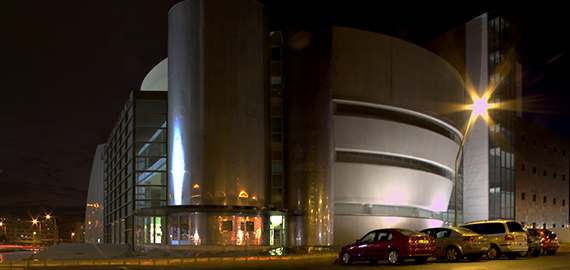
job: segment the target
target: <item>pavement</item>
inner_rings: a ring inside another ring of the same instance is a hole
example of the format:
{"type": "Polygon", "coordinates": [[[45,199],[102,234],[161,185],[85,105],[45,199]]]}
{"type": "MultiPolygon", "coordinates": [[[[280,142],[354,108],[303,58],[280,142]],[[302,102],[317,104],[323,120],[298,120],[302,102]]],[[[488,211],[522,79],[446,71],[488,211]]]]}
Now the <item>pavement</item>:
{"type": "Polygon", "coordinates": [[[311,252],[304,250],[288,250],[282,255],[272,255],[267,252],[226,251],[222,250],[218,252],[172,251],[160,249],[151,250],[147,252],[135,254],[129,251],[129,245],[113,244],[94,244],[63,243],[42,251],[29,251],[0,253],[0,269],[21,269],[31,267],[114,266],[159,266],[163,267],[170,266],[200,268],[230,268],[286,266],[305,266],[329,264],[333,264],[338,257],[338,252],[330,249],[325,251],[311,252]]]}
{"type": "MultiPolygon", "coordinates": [[[[155,249],[148,252],[136,254],[130,253],[128,245],[114,244],[92,244],[63,243],[42,251],[29,251],[0,253],[0,269],[21,269],[29,267],[94,266],[159,266],[164,267],[168,266],[200,268],[243,268],[291,266],[297,265],[306,267],[330,264],[334,264],[338,257],[338,247],[316,252],[309,252],[305,250],[286,250],[283,255],[271,255],[267,252],[254,254],[237,251],[228,251],[216,253],[176,252],[160,249],[155,249]]],[[[562,243],[558,252],[570,252],[570,243],[562,243]]]]}

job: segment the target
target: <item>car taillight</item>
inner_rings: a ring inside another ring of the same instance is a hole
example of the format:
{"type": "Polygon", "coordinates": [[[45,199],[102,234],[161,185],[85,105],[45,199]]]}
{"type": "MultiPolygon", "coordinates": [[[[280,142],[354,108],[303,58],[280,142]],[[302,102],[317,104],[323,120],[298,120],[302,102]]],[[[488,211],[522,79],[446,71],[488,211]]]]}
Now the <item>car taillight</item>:
{"type": "Polygon", "coordinates": [[[506,236],[505,234],[504,240],[507,241],[512,241],[516,240],[514,235],[507,234],[506,236]]]}
{"type": "Polygon", "coordinates": [[[470,236],[466,237],[462,240],[464,241],[471,242],[475,242],[475,238],[473,236],[470,236]]]}

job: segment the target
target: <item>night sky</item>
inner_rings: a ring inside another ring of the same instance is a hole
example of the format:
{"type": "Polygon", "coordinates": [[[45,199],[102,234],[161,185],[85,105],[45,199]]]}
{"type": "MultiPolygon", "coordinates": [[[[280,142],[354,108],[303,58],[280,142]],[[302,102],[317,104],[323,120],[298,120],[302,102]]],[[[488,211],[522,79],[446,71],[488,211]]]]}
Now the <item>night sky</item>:
{"type": "MultiPolygon", "coordinates": [[[[49,213],[56,217],[83,217],[91,166],[96,146],[106,141],[131,91],[138,89],[145,75],[167,55],[167,12],[178,0],[0,0],[0,216],[10,214],[22,216],[49,213]]],[[[518,46],[523,66],[524,108],[531,111],[524,117],[566,135],[570,135],[568,74],[570,74],[567,51],[569,46],[566,35],[565,7],[534,4],[507,8],[519,21],[518,29],[523,29],[518,46]]],[[[327,20],[337,25],[348,26],[384,33],[415,43],[422,43],[485,12],[498,8],[500,4],[484,5],[478,2],[470,9],[464,7],[451,13],[447,6],[434,6],[432,2],[410,9],[410,5],[403,3],[377,6],[375,1],[311,1],[309,5],[302,1],[262,0],[269,8],[272,28],[279,27],[287,19],[327,20]]]]}

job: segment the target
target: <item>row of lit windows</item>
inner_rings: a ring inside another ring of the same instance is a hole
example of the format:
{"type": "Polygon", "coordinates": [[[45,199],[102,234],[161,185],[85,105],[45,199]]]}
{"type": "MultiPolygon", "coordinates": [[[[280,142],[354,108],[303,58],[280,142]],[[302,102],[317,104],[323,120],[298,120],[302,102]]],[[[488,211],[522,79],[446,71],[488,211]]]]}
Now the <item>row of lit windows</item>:
{"type": "MultiPolygon", "coordinates": [[[[548,176],[547,170],[545,168],[543,171],[543,176],[546,177],[548,176]]],[[[534,166],[532,170],[533,174],[537,174],[537,168],[535,167],[534,166]]],[[[557,173],[555,172],[554,171],[552,175],[554,179],[557,179],[557,173]]],[[[521,169],[523,171],[527,170],[526,169],[525,164],[522,164],[521,169]]],[[[562,181],[565,181],[566,179],[564,173],[562,176],[562,181]]]]}
{"type": "MultiPolygon", "coordinates": [[[[522,192],[521,196],[521,200],[526,200],[526,196],[525,192],[522,192]]],[[[536,202],[537,200],[537,195],[535,194],[533,194],[533,199],[532,197],[533,202],[536,202]]],[[[547,196],[543,196],[543,203],[548,203],[547,196]]],[[[553,198],[552,202],[554,206],[555,205],[557,204],[557,199],[555,198],[553,198]]],[[[562,206],[565,206],[565,199],[562,199],[562,206]]]]}
{"type": "MultiPolygon", "coordinates": [[[[537,146],[537,139],[535,138],[532,139],[533,146],[537,146]]],[[[548,146],[546,142],[543,142],[543,149],[548,150],[548,146]]],[[[524,134],[522,135],[521,136],[521,140],[522,142],[526,142],[526,138],[524,134]]],[[[557,153],[557,148],[558,147],[554,146],[552,148],[553,153],[557,153]]],[[[562,149],[562,155],[565,156],[566,154],[566,153],[565,149],[562,149]]]]}

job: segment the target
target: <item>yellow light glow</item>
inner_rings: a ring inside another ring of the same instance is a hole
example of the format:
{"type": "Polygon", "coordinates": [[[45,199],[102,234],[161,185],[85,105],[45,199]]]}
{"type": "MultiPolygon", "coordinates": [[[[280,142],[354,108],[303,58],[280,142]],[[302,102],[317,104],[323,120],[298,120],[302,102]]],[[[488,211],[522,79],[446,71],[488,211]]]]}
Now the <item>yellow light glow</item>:
{"type": "Polygon", "coordinates": [[[243,190],[240,192],[238,197],[241,198],[247,198],[250,196],[243,190]]]}
{"type": "Polygon", "coordinates": [[[32,222],[33,224],[37,224],[38,221],[35,219],[33,219],[32,222]]]}
{"type": "Polygon", "coordinates": [[[196,184],[192,187],[195,188],[199,188],[201,187],[197,184],[196,184]]]}

